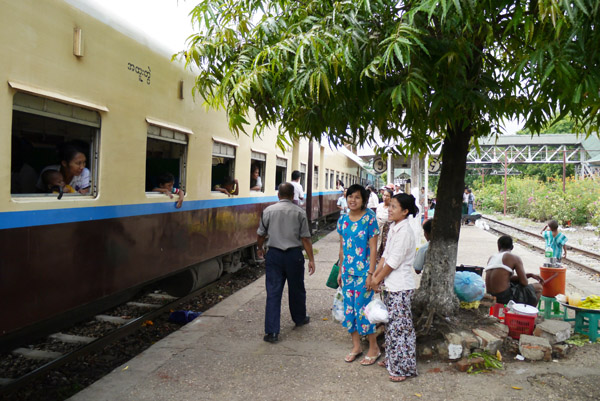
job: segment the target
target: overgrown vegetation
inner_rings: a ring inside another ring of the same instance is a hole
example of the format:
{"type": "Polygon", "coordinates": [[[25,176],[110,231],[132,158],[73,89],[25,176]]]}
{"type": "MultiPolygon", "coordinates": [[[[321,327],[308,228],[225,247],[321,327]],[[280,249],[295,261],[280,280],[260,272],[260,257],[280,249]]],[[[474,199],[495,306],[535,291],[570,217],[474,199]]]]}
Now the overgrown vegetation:
{"type": "MultiPolygon", "coordinates": [[[[600,227],[600,185],[592,179],[581,179],[577,180],[571,177],[567,178],[564,193],[562,187],[562,180],[551,177],[545,182],[533,177],[508,177],[507,186],[507,212],[518,216],[540,221],[555,219],[562,225],[584,225],[588,223],[600,227]]],[[[487,183],[482,188],[480,183],[473,183],[480,208],[485,211],[502,212],[504,207],[504,183],[487,183]]]]}

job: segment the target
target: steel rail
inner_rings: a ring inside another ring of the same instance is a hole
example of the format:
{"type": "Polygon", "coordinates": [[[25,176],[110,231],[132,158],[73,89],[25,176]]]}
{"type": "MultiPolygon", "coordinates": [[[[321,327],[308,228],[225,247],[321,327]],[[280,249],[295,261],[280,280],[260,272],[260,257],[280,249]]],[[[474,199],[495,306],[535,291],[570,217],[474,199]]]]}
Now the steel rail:
{"type": "MultiPolygon", "coordinates": [[[[539,235],[517,227],[486,217],[482,217],[482,218],[496,224],[504,226],[509,228],[537,238],[543,239],[543,237],[539,235]]],[[[600,270],[594,268],[569,258],[566,257],[561,260],[567,262],[582,269],[591,274],[600,274],[600,270]]],[[[522,239],[513,238],[514,241],[520,244],[537,250],[544,254],[545,249],[535,244],[533,244],[522,239]]],[[[600,255],[575,247],[569,246],[569,249],[574,251],[583,253],[596,259],[600,260],[600,255]]],[[[495,228],[489,227],[494,231],[504,235],[509,234],[495,228]]]]}
{"type": "MultiPolygon", "coordinates": [[[[510,225],[511,224],[504,223],[486,216],[482,216],[482,219],[487,220],[495,224],[503,225],[512,229],[522,232],[526,234],[543,240],[543,236],[540,235],[521,228],[510,225]]],[[[586,255],[587,256],[600,260],[600,254],[574,246],[570,245],[566,245],[568,250],[572,250],[586,255]]]]}
{"type": "Polygon", "coordinates": [[[11,393],[44,374],[80,357],[107,346],[121,338],[130,334],[138,330],[145,322],[154,318],[203,293],[230,279],[232,275],[228,273],[210,284],[147,313],[126,323],[103,336],[87,344],[51,361],[20,377],[9,382],[0,388],[0,395],[11,393]]]}

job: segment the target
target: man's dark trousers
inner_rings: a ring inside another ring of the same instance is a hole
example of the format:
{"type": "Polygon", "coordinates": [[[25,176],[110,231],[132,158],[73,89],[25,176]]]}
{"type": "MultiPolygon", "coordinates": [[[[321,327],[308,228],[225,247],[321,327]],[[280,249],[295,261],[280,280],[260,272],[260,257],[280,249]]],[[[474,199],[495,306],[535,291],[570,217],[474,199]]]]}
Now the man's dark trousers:
{"type": "Polygon", "coordinates": [[[289,302],[289,307],[293,321],[297,324],[302,323],[306,316],[306,292],[304,284],[304,258],[301,247],[289,249],[285,251],[275,248],[269,248],[266,257],[266,285],[267,297],[265,319],[265,333],[280,333],[280,325],[281,303],[283,289],[286,281],[288,282],[289,302]]]}

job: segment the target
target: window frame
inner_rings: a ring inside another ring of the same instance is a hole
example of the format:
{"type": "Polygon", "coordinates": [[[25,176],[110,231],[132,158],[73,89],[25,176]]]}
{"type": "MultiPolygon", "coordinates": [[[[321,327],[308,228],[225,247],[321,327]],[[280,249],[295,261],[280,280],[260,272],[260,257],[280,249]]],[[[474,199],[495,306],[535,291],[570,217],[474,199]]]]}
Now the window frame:
{"type": "MultiPolygon", "coordinates": [[[[81,141],[88,144],[86,167],[90,172],[90,190],[87,194],[75,193],[65,193],[62,198],[84,199],[96,198],[99,194],[98,174],[99,170],[99,154],[102,119],[101,111],[109,111],[106,107],[83,101],[24,85],[14,83],[9,81],[9,86],[16,91],[12,94],[11,113],[11,126],[13,131],[15,130],[14,113],[28,114],[43,118],[87,127],[92,129],[90,142],[64,134],[59,134],[66,142],[75,141],[81,141]],[[95,120],[83,118],[86,114],[90,116],[92,112],[96,116],[95,120]],[[70,111],[70,115],[57,112],[61,109],[70,111]],[[25,101],[29,98],[33,100],[28,103],[25,101]],[[23,99],[19,102],[21,95],[23,99]]],[[[54,199],[58,201],[56,193],[43,193],[39,192],[25,193],[12,193],[11,184],[8,188],[11,199],[17,200],[22,199],[36,199],[45,201],[54,199]]],[[[10,160],[13,161],[12,142],[14,134],[11,133],[11,143],[10,160]]]]}
{"type": "Polygon", "coordinates": [[[214,137],[212,137],[211,160],[211,166],[210,189],[211,194],[222,194],[222,192],[213,190],[214,186],[212,184],[213,177],[213,173],[212,168],[213,168],[212,161],[214,157],[229,159],[233,161],[233,165],[230,168],[231,173],[230,176],[234,179],[236,179],[235,175],[237,156],[237,149],[239,145],[237,143],[214,137]],[[214,148],[215,144],[223,145],[229,147],[233,149],[233,156],[225,154],[219,154],[215,155],[214,148]]]}

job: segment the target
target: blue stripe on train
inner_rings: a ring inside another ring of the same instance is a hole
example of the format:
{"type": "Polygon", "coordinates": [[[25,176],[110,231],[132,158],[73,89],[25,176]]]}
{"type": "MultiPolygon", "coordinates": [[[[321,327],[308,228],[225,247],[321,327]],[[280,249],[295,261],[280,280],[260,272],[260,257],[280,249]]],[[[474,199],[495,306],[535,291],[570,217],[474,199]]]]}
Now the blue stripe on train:
{"type": "MultiPolygon", "coordinates": [[[[184,201],[180,209],[175,209],[175,202],[162,202],[143,204],[104,206],[58,209],[6,212],[0,213],[0,229],[20,228],[25,227],[89,221],[138,216],[155,214],[172,213],[224,207],[238,206],[257,203],[270,203],[279,200],[276,196],[265,197],[231,198],[208,200],[184,201]]],[[[337,194],[340,192],[333,191],[313,194],[313,196],[337,194]]]]}

